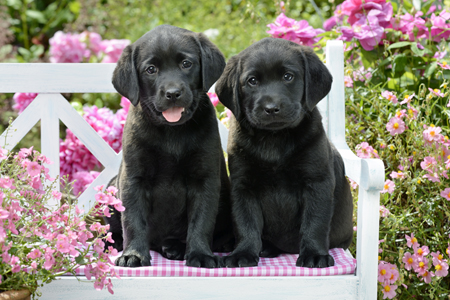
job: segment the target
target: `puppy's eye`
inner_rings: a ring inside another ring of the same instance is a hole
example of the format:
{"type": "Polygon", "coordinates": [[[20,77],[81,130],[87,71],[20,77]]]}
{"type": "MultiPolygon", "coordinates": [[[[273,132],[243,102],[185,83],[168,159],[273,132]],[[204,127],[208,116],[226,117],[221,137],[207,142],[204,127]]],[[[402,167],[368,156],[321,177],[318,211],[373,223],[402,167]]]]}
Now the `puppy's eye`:
{"type": "Polygon", "coordinates": [[[294,77],[294,75],[290,73],[285,73],[283,77],[284,80],[287,81],[291,81],[294,77]]]}
{"type": "Polygon", "coordinates": [[[157,68],[153,65],[150,66],[146,69],[147,73],[152,74],[158,73],[157,72],[157,68]]]}
{"type": "Polygon", "coordinates": [[[185,69],[187,69],[191,67],[192,65],[192,63],[190,61],[186,60],[182,62],[182,67],[185,69]]]}
{"type": "Polygon", "coordinates": [[[257,79],[254,77],[252,77],[248,79],[248,83],[253,86],[255,86],[257,83],[257,79]]]}

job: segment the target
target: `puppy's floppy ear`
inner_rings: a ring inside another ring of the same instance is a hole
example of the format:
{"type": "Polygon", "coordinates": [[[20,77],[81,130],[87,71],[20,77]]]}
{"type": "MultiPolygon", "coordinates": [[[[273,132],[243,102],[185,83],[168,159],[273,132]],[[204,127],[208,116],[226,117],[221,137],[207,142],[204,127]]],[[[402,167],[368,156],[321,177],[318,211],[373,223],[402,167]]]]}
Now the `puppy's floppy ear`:
{"type": "Polygon", "coordinates": [[[203,91],[207,92],[210,88],[217,80],[221,75],[225,67],[225,59],[223,55],[219,49],[202,33],[197,33],[197,40],[201,53],[202,79],[203,91]]]}
{"type": "Polygon", "coordinates": [[[116,90],[123,96],[129,99],[134,106],[138,105],[139,99],[139,84],[137,72],[135,67],[134,58],[134,49],[133,45],[128,45],[123,51],[113,73],[112,83],[116,90]]]}
{"type": "Polygon", "coordinates": [[[240,59],[236,56],[232,56],[226,65],[225,69],[217,82],[215,86],[215,91],[221,103],[229,109],[230,109],[236,118],[237,120],[240,113],[240,104],[239,93],[240,85],[239,81],[240,73],[240,59]]]}
{"type": "Polygon", "coordinates": [[[310,111],[315,107],[317,103],[327,95],[331,89],[332,80],[332,76],[327,68],[313,51],[311,48],[304,46],[299,46],[300,51],[303,59],[305,76],[304,74],[304,91],[305,103],[307,107],[308,111],[310,111]]]}

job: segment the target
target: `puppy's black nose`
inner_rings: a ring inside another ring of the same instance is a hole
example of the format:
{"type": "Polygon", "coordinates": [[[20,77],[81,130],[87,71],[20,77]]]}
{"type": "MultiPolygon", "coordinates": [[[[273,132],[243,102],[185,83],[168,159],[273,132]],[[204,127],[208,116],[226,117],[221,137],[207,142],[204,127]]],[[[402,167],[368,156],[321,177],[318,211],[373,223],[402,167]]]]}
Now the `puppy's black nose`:
{"type": "Polygon", "coordinates": [[[265,113],[268,115],[274,115],[278,114],[280,110],[277,105],[273,104],[267,104],[264,108],[265,113]]]}
{"type": "Polygon", "coordinates": [[[171,100],[175,100],[180,98],[182,94],[182,91],[179,89],[167,89],[165,95],[166,99],[171,100]]]}

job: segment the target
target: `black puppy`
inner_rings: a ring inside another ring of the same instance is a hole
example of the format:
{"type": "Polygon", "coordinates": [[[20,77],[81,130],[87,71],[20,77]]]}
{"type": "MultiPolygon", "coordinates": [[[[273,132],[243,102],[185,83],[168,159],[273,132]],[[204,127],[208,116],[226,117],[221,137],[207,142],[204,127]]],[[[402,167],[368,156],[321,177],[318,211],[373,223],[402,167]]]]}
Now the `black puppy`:
{"type": "Polygon", "coordinates": [[[166,258],[180,260],[186,259],[187,266],[206,267],[218,267],[218,259],[211,251],[214,230],[216,239],[220,240],[227,229],[231,235],[231,210],[229,202],[229,183],[219,136],[217,120],[214,108],[206,93],[210,87],[220,76],[225,66],[224,57],[214,44],[203,35],[169,25],[162,25],[148,32],[135,42],[124,49],[113,75],[112,83],[118,92],[129,99],[131,103],[123,134],[123,160],[118,174],[113,183],[119,190],[119,197],[127,209],[121,214],[116,211],[111,219],[107,219],[114,239],[118,241],[116,248],[120,248],[122,226],[123,230],[123,255],[116,260],[116,265],[134,267],[150,265],[150,249],[160,252],[166,258]],[[227,212],[230,219],[227,223],[227,212]]]}
{"type": "Polygon", "coordinates": [[[321,117],[316,105],[331,89],[332,77],[328,70],[311,49],[282,39],[266,38],[252,45],[238,55],[231,58],[216,85],[216,91],[221,102],[233,112],[235,118],[231,120],[228,148],[231,189],[232,214],[237,236],[237,245],[234,251],[223,260],[227,267],[256,266],[260,257],[273,257],[281,252],[300,253],[296,265],[306,267],[325,267],[334,265],[334,260],[328,253],[329,248],[338,247],[348,248],[352,240],[352,217],[353,205],[350,189],[345,177],[343,161],[336,149],[331,145],[322,126],[321,117]]]}

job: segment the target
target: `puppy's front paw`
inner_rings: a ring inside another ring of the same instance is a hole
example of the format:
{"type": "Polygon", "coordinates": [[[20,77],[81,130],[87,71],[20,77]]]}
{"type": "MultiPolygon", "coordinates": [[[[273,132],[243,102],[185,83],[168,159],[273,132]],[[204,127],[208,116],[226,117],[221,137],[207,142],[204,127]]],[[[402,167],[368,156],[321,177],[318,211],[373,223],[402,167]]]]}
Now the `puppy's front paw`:
{"type": "Polygon", "coordinates": [[[248,253],[240,252],[242,253],[237,253],[229,255],[230,256],[223,257],[223,266],[232,268],[237,267],[250,267],[257,266],[259,261],[259,257],[256,255],[248,253]]]}
{"type": "Polygon", "coordinates": [[[300,254],[296,262],[296,266],[300,267],[315,268],[324,268],[334,266],[334,260],[332,256],[328,255],[320,255],[316,254],[310,255],[300,254]]]}
{"type": "Polygon", "coordinates": [[[186,265],[188,266],[195,267],[212,268],[216,268],[220,267],[219,259],[221,259],[218,257],[213,255],[209,255],[200,253],[191,253],[186,255],[186,265]]]}
{"type": "Polygon", "coordinates": [[[136,251],[126,251],[123,255],[118,258],[117,258],[115,262],[116,266],[125,267],[133,267],[150,266],[151,264],[150,262],[151,258],[150,254],[145,255],[141,254],[136,251]]]}
{"type": "Polygon", "coordinates": [[[162,256],[168,259],[175,260],[184,260],[185,252],[186,248],[186,244],[185,244],[178,240],[168,240],[163,243],[161,252],[162,256]]]}

